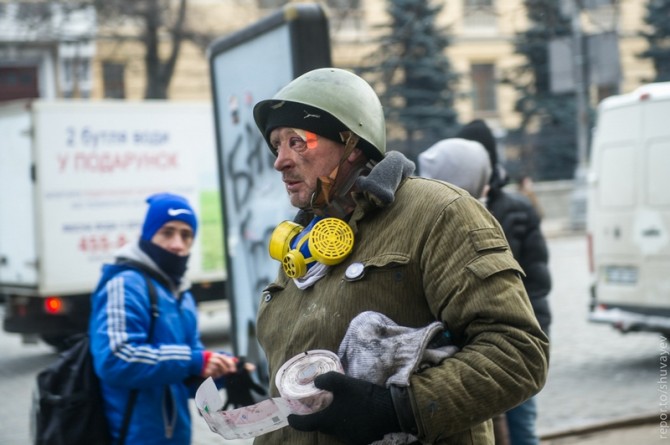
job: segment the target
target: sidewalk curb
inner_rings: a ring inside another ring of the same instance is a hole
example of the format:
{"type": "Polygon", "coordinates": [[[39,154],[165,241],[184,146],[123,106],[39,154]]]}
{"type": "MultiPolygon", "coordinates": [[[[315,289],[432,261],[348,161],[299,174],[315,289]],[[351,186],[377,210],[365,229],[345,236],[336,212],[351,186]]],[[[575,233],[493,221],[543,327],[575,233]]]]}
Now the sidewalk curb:
{"type": "Polygon", "coordinates": [[[561,218],[555,218],[553,219],[546,219],[542,220],[540,227],[545,238],[552,238],[576,236],[586,236],[586,230],[571,227],[569,219],[561,218]]]}
{"type": "Polygon", "coordinates": [[[549,440],[581,435],[622,428],[659,423],[660,421],[658,412],[645,414],[611,419],[604,421],[585,424],[542,433],[540,435],[540,440],[549,440]]]}

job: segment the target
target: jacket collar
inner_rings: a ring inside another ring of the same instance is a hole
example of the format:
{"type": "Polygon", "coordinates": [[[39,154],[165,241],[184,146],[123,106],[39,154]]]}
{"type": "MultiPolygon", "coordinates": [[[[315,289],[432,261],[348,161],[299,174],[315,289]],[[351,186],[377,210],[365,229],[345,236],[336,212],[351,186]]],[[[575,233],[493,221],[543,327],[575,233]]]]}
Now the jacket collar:
{"type": "Polygon", "coordinates": [[[415,168],[415,164],[409,160],[401,153],[397,151],[390,151],[386,155],[371,171],[367,176],[362,176],[357,179],[355,188],[358,194],[363,196],[365,200],[371,203],[375,207],[385,207],[391,204],[395,197],[395,193],[402,181],[413,173],[415,168]]]}
{"type": "MultiPolygon", "coordinates": [[[[396,192],[403,180],[414,172],[415,164],[398,151],[389,151],[385,157],[374,166],[368,175],[357,178],[355,182],[354,197],[357,206],[351,219],[352,222],[361,218],[369,211],[375,208],[382,208],[391,204],[394,200],[396,192]]],[[[314,216],[311,211],[300,210],[295,218],[295,222],[305,227],[314,216]]]]}

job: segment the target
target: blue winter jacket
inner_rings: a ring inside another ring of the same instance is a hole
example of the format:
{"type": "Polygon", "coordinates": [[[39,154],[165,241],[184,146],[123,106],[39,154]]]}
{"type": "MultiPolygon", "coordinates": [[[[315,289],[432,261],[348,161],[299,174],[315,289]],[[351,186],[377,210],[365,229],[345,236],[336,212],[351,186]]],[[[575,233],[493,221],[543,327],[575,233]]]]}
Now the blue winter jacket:
{"type": "Polygon", "coordinates": [[[132,389],[140,389],[134,408],[125,445],[175,444],[188,445],[191,440],[191,423],[188,400],[194,391],[183,382],[187,377],[200,375],[203,365],[203,346],[199,337],[195,302],[189,291],[168,288],[167,281],[152,278],[158,298],[159,316],[156,320],[151,342],[147,338],[151,320],[149,293],[143,274],[136,269],[121,262],[127,259],[138,262],[163,276],[153,261],[135,243],[125,247],[117,256],[117,264],[104,265],[101,278],[92,298],[92,310],[89,327],[91,346],[96,371],[101,380],[106,414],[113,439],[118,438],[127,402],[132,389]]]}

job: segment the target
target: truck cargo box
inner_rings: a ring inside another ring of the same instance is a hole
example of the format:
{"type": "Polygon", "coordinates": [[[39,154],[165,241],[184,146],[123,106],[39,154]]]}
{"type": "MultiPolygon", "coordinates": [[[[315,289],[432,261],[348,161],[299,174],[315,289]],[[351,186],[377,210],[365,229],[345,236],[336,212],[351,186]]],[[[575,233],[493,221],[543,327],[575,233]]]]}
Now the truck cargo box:
{"type": "Polygon", "coordinates": [[[100,101],[35,100],[13,102],[0,106],[0,134],[4,135],[0,154],[0,292],[7,300],[4,327],[6,331],[59,337],[84,328],[88,314],[88,296],[99,278],[101,264],[112,259],[115,250],[138,237],[146,208],[145,198],[153,193],[168,191],[186,196],[196,209],[201,225],[190,259],[187,275],[195,284],[196,298],[222,298],[225,278],[219,187],[212,106],[208,103],[100,101]]]}

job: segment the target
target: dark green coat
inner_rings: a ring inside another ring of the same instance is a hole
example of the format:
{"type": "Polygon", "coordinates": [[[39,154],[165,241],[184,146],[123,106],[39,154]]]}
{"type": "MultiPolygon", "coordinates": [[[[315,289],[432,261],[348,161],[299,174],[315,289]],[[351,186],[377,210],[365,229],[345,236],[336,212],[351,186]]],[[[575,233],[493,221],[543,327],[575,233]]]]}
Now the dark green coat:
{"type": "MultiPolygon", "coordinates": [[[[435,320],[443,321],[462,350],[435,367],[414,375],[411,380],[410,395],[420,438],[424,443],[449,444],[493,444],[490,418],[518,404],[538,392],[544,384],[548,363],[548,342],[535,319],[520,277],[522,272],[512,255],[499,225],[480,203],[461,190],[438,181],[406,176],[392,185],[399,184],[392,202],[381,202],[368,193],[357,195],[357,206],[350,222],[355,234],[353,253],[343,263],[331,267],[327,275],[306,291],[300,290],[282,272],[262,296],[257,322],[258,338],[268,357],[272,383],[279,366],[298,353],[315,349],[326,349],[336,352],[351,319],[362,311],[375,311],[385,314],[401,326],[422,327],[435,320]],[[353,282],[345,278],[346,267],[355,262],[365,264],[365,274],[353,282]]],[[[339,444],[334,437],[316,433],[305,433],[288,427],[256,438],[255,444],[339,444]]],[[[272,396],[278,396],[276,387],[272,384],[272,396]]]]}

